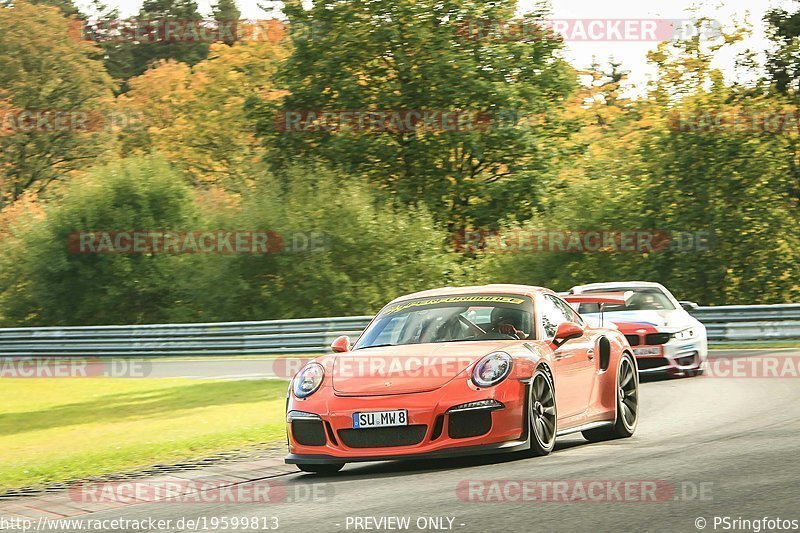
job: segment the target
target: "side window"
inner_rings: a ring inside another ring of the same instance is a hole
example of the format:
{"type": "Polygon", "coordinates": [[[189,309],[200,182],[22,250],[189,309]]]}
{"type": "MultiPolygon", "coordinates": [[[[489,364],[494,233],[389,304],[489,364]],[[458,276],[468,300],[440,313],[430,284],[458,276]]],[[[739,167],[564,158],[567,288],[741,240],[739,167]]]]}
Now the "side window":
{"type": "Polygon", "coordinates": [[[574,322],[582,326],[586,326],[583,320],[577,312],[568,304],[562,300],[554,298],[556,304],[562,311],[567,318],[567,322],[568,321],[574,322]]]}
{"type": "Polygon", "coordinates": [[[550,295],[545,294],[540,300],[541,307],[540,311],[540,315],[546,338],[552,338],[555,334],[558,327],[561,323],[568,322],[576,322],[583,325],[583,322],[570,306],[561,300],[550,295]]]}
{"type": "Polygon", "coordinates": [[[539,299],[539,317],[544,330],[545,338],[551,338],[555,335],[558,325],[564,321],[563,313],[555,306],[555,302],[550,298],[545,295],[539,299]]]}

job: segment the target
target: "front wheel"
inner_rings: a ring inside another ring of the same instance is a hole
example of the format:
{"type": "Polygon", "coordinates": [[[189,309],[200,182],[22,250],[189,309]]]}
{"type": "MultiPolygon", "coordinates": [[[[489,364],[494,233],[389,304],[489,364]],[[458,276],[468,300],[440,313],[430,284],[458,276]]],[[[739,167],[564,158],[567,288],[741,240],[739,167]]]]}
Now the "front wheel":
{"type": "Polygon", "coordinates": [[[305,464],[301,463],[296,465],[301,471],[310,473],[323,474],[335,474],[343,468],[344,463],[327,464],[305,464]]]}
{"type": "Polygon", "coordinates": [[[620,438],[627,438],[634,434],[638,421],[638,398],[639,386],[638,375],[632,359],[628,354],[623,354],[620,363],[617,380],[617,414],[615,424],[611,427],[606,427],[583,431],[582,434],[588,441],[595,442],[620,438]]]}
{"type": "Polygon", "coordinates": [[[557,412],[553,386],[549,375],[544,370],[540,369],[535,372],[531,384],[530,408],[529,413],[531,437],[530,442],[530,453],[535,456],[542,456],[550,454],[553,450],[556,438],[557,418],[557,412]]]}

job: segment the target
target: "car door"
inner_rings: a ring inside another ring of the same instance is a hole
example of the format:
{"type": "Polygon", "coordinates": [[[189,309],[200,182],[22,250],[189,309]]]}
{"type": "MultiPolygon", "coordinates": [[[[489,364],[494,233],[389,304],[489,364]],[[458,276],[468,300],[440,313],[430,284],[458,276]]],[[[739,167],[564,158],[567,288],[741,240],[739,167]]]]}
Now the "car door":
{"type": "MultiPolygon", "coordinates": [[[[595,355],[591,336],[586,332],[580,338],[572,339],[557,348],[550,347],[553,352],[553,359],[558,377],[556,392],[560,418],[576,417],[586,412],[593,389],[595,379],[595,355]]],[[[539,308],[538,315],[544,339],[552,340],[559,324],[570,321],[585,326],[581,318],[562,300],[550,294],[543,294],[537,301],[539,308]]]]}

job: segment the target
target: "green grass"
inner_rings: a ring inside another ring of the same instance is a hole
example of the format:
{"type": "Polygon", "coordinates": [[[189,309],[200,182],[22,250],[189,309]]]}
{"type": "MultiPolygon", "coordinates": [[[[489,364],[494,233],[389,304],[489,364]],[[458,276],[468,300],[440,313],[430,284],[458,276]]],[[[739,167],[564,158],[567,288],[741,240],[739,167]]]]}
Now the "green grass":
{"type": "Polygon", "coordinates": [[[765,349],[796,348],[800,348],[800,340],[796,341],[783,341],[771,343],[766,342],[730,343],[713,344],[708,346],[710,350],[737,349],[765,349]]]}
{"type": "Polygon", "coordinates": [[[154,357],[143,357],[142,359],[153,361],[161,360],[174,361],[187,361],[232,360],[257,360],[285,358],[309,359],[318,357],[325,354],[318,353],[314,354],[275,354],[253,355],[241,355],[235,356],[223,355],[225,356],[202,355],[190,356],[192,355],[182,356],[154,357]]]}
{"type": "Polygon", "coordinates": [[[225,381],[182,379],[99,379],[1,379],[0,386],[3,394],[0,412],[0,493],[4,489],[73,480],[95,475],[133,470],[155,464],[202,457],[251,444],[283,440],[285,432],[284,412],[287,383],[282,381],[225,381]]]}
{"type": "MultiPolygon", "coordinates": [[[[144,360],[149,362],[166,361],[170,362],[179,361],[188,361],[192,362],[209,361],[257,360],[288,358],[309,359],[318,357],[325,354],[319,353],[314,354],[275,354],[253,355],[204,355],[200,354],[194,355],[172,356],[139,356],[130,358],[126,357],[122,358],[103,358],[104,361],[118,360],[123,361],[132,359],[138,361],[144,360]]],[[[75,358],[54,356],[56,357],[48,357],[48,360],[57,361],[68,361],[75,358]]]]}

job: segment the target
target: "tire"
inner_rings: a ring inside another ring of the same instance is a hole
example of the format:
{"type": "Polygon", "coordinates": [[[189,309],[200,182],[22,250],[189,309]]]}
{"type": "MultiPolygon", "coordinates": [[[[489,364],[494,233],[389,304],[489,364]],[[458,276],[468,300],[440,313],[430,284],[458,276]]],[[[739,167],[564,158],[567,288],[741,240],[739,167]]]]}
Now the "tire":
{"type": "Polygon", "coordinates": [[[343,467],[345,463],[323,464],[301,464],[296,465],[301,471],[311,473],[327,475],[331,475],[336,473],[340,471],[343,467]]]}
{"type": "Polygon", "coordinates": [[[593,429],[582,432],[583,437],[589,441],[594,442],[631,437],[634,433],[638,424],[639,404],[638,400],[639,388],[638,372],[632,358],[627,354],[622,355],[617,375],[616,395],[617,399],[616,411],[617,413],[615,422],[613,426],[593,429]]]}
{"type": "Polygon", "coordinates": [[[529,405],[529,412],[530,454],[534,456],[545,456],[552,452],[556,441],[557,425],[557,408],[552,380],[547,372],[539,368],[534,374],[531,383],[531,391],[529,405]]]}

